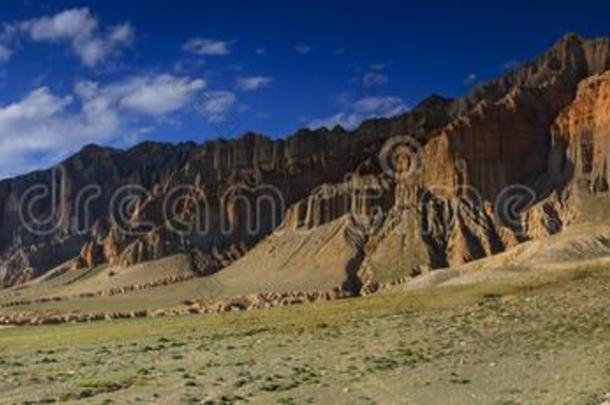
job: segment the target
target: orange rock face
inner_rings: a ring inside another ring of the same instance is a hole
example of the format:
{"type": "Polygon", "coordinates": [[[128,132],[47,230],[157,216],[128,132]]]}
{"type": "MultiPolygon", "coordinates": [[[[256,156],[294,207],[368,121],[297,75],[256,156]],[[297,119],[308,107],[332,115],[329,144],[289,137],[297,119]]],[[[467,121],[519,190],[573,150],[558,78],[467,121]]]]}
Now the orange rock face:
{"type": "Polygon", "coordinates": [[[608,191],[610,178],[610,72],[594,76],[582,82],[574,102],[564,111],[560,114],[553,128],[556,143],[563,144],[566,150],[565,159],[562,168],[567,176],[581,177],[587,180],[590,190],[596,193],[604,193],[608,191]]]}

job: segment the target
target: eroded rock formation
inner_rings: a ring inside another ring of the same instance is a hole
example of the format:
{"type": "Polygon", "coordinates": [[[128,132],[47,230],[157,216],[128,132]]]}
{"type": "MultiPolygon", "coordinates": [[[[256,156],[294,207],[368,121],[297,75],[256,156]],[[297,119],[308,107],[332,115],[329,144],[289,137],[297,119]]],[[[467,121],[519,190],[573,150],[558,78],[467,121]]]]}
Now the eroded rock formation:
{"type": "Polygon", "coordinates": [[[196,273],[205,276],[218,272],[248,254],[249,249],[280,226],[310,232],[341,219],[342,236],[352,252],[345,258],[346,281],[342,287],[348,294],[374,291],[378,286],[445,266],[457,265],[498,253],[525,240],[552,235],[586,216],[582,206],[607,206],[610,171],[610,75],[610,48],[607,39],[585,40],[570,33],[540,57],[454,101],[433,95],[409,113],[390,119],[369,120],[350,133],[341,128],[300,131],[285,140],[273,140],[251,132],[236,140],[173,145],[145,143],[126,151],[90,146],[61,164],[62,171],[43,171],[0,182],[0,287],[23,283],[74,257],[74,267],[93,267],[105,262],[124,267],[178,253],[189,253],[196,273]],[[41,221],[33,233],[20,211],[23,197],[37,185],[55,186],[58,204],[42,203],[27,214],[41,221]],[[130,196],[123,207],[113,205],[121,191],[130,196]]]}
{"type": "Polygon", "coordinates": [[[433,96],[411,112],[395,118],[367,121],[351,134],[339,127],[333,129],[303,130],[285,140],[273,140],[257,134],[247,134],[233,141],[213,141],[198,145],[188,143],[176,145],[144,143],[126,151],[88,146],[53,170],[42,171],[0,182],[0,286],[9,286],[27,281],[78,255],[75,266],[92,266],[103,263],[126,266],[180,252],[190,252],[199,273],[209,274],[230,263],[282,222],[284,212],[294,203],[322,184],[339,182],[368,156],[372,156],[388,136],[405,132],[422,135],[447,122],[450,101],[433,96]],[[37,201],[31,212],[22,213],[24,196],[33,191],[40,193],[37,187],[45,187],[49,195],[37,201]],[[56,204],[52,205],[52,196],[56,197],[56,204]],[[33,230],[31,224],[40,224],[33,230]]]}

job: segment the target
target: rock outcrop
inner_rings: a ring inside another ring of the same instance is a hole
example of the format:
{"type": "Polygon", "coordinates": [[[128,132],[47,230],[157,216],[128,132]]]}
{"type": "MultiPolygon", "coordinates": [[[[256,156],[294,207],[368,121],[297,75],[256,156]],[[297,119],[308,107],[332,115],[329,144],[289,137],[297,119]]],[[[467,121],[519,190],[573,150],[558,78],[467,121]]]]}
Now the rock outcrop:
{"type": "Polygon", "coordinates": [[[302,260],[302,275],[324,268],[320,247],[306,244],[329,242],[340,252],[328,262],[346,274],[342,289],[347,295],[374,291],[382,285],[447,266],[458,265],[498,253],[525,240],[541,238],[558,232],[589,215],[583,207],[594,207],[602,215],[608,203],[610,168],[610,81],[610,47],[607,39],[586,40],[570,33],[546,53],[455,101],[432,95],[409,113],[390,119],[369,120],[350,133],[339,127],[333,129],[303,130],[284,140],[273,140],[251,132],[236,140],[173,145],[145,143],[126,151],[89,146],[54,169],[0,181],[0,287],[23,283],[76,256],[74,267],[94,267],[102,263],[129,266],[179,253],[189,254],[196,273],[205,277],[229,267],[236,270],[247,267],[250,249],[268,236],[270,252],[255,251],[257,266],[271,254],[283,259],[268,262],[294,269],[296,261],[302,260]],[[324,228],[317,237],[295,237],[289,252],[273,252],[282,248],[280,231],[311,232],[324,228]],[[41,197],[23,216],[23,200],[40,195],[37,186],[56,191],[41,197]]]}
{"type": "Polygon", "coordinates": [[[79,256],[75,267],[92,266],[107,263],[127,266],[181,252],[192,253],[200,274],[209,274],[233,261],[280,224],[288,207],[322,184],[339,182],[357,167],[366,156],[372,156],[388,136],[407,132],[422,135],[447,123],[450,100],[432,97],[410,112],[396,118],[366,121],[351,134],[339,127],[333,129],[303,130],[285,140],[272,140],[261,135],[251,133],[232,141],[212,141],[199,145],[192,143],[173,145],[147,142],[125,151],[90,145],[55,168],[0,181],[0,286],[8,286],[25,282],[66,261],[79,256]],[[23,200],[36,203],[25,206],[23,200]]]}
{"type": "Polygon", "coordinates": [[[587,188],[594,193],[605,193],[609,192],[610,170],[610,71],[600,75],[596,75],[583,81],[580,85],[574,102],[559,115],[553,127],[554,142],[566,150],[565,159],[561,159],[554,168],[558,174],[567,179],[574,177],[584,179],[587,183],[587,188]]]}

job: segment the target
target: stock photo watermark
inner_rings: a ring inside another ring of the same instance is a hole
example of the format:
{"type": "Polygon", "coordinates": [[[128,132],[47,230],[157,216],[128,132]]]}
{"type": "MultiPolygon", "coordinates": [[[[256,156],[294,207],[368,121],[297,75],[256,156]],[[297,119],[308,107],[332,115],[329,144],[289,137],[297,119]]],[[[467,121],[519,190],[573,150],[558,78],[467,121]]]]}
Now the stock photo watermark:
{"type": "MultiPolygon", "coordinates": [[[[160,226],[180,236],[207,236],[211,234],[227,236],[239,231],[253,237],[272,231],[280,226],[291,204],[296,202],[287,199],[284,191],[278,186],[268,183],[252,184],[240,183],[234,184],[212,194],[191,184],[179,184],[165,189],[152,191],[139,184],[126,184],[116,188],[110,195],[105,195],[100,184],[89,184],[68,193],[68,175],[62,165],[52,168],[49,182],[32,185],[23,192],[19,201],[18,214],[21,225],[31,234],[41,236],[54,234],[67,224],[75,235],[88,235],[96,219],[92,208],[102,202],[108,203],[101,211],[115,228],[127,236],[144,236],[160,226]],[[148,205],[155,203],[157,208],[154,214],[147,214],[148,205]]],[[[523,232],[522,215],[539,200],[534,188],[520,184],[506,186],[499,191],[492,202],[486,201],[480,191],[470,185],[451,186],[429,186],[420,190],[416,203],[422,211],[434,206],[441,215],[442,229],[450,230],[456,218],[455,211],[466,208],[478,223],[485,225],[486,206],[491,206],[496,222],[512,229],[515,233],[523,232]]],[[[385,213],[381,200],[387,191],[379,181],[363,181],[362,177],[352,173],[345,176],[342,182],[334,184],[323,184],[310,191],[305,203],[308,212],[320,206],[342,200],[340,214],[349,215],[356,226],[371,232],[383,222],[385,213]]],[[[425,169],[421,144],[409,135],[390,138],[383,146],[378,155],[381,172],[378,176],[398,183],[407,181],[425,169]]],[[[435,230],[423,215],[421,222],[421,234],[429,234],[435,230]]],[[[307,231],[306,219],[298,218],[296,229],[307,231]]],[[[458,160],[465,167],[465,162],[458,160]]]]}

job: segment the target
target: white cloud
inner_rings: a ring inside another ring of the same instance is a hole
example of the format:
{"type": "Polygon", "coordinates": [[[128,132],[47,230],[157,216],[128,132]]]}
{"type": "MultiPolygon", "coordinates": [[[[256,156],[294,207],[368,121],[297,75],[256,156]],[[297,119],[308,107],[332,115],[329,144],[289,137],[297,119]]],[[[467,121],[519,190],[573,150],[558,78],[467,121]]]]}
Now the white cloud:
{"type": "Polygon", "coordinates": [[[308,125],[309,128],[314,129],[324,127],[331,129],[338,124],[347,129],[354,129],[363,121],[369,118],[378,117],[391,117],[404,112],[408,109],[401,99],[397,97],[387,96],[385,97],[369,97],[358,100],[349,107],[346,111],[340,112],[328,117],[311,121],[308,125]]]}
{"type": "Polygon", "coordinates": [[[74,146],[92,142],[103,142],[115,135],[120,125],[120,121],[116,112],[109,109],[109,106],[94,100],[84,101],[80,109],[71,110],[75,99],[71,96],[59,96],[54,94],[46,87],[39,87],[19,101],[0,107],[0,176],[13,172],[21,172],[32,169],[47,162],[41,162],[40,156],[57,156],[73,150],[74,146]]]}
{"type": "Polygon", "coordinates": [[[205,81],[200,79],[191,80],[183,77],[176,77],[166,74],[151,78],[139,78],[127,84],[125,93],[120,102],[121,106],[129,110],[146,114],[155,115],[164,114],[175,111],[192,102],[197,92],[204,89],[206,85],[205,81]]]}
{"type": "Polygon", "coordinates": [[[261,47],[255,49],[255,53],[258,55],[262,55],[266,54],[267,50],[265,49],[267,48],[261,47]]]}
{"type": "Polygon", "coordinates": [[[474,73],[469,73],[463,80],[463,84],[465,85],[469,85],[474,83],[476,81],[477,77],[478,76],[474,73]]]}
{"type": "Polygon", "coordinates": [[[202,99],[196,106],[197,110],[212,123],[224,121],[227,117],[227,114],[235,104],[236,98],[232,92],[226,91],[210,91],[202,93],[202,99]]]}
{"type": "Polygon", "coordinates": [[[116,108],[125,111],[154,116],[166,114],[179,110],[188,104],[194,102],[197,94],[206,87],[206,82],[201,79],[192,79],[188,77],[180,77],[167,74],[162,74],[155,76],[136,76],[101,87],[96,82],[84,81],[78,82],[75,87],[75,93],[82,98],[87,100],[96,98],[105,100],[116,108]]]}
{"type": "Polygon", "coordinates": [[[384,97],[378,96],[371,96],[373,97],[368,97],[358,100],[354,105],[354,110],[366,114],[373,114],[385,117],[392,116],[403,112],[406,108],[401,99],[397,97],[388,96],[384,97]]]}
{"type": "Polygon", "coordinates": [[[54,115],[63,109],[72,102],[72,97],[68,96],[61,98],[50,93],[49,89],[44,86],[33,91],[26,97],[22,100],[0,109],[0,125],[4,127],[10,126],[14,123],[20,120],[27,120],[41,118],[47,118],[54,115]]]}
{"type": "Polygon", "coordinates": [[[230,47],[233,42],[206,38],[192,38],[186,42],[183,46],[184,50],[198,55],[213,56],[226,55],[230,54],[230,47]]]}
{"type": "Polygon", "coordinates": [[[79,9],[72,9],[61,12],[53,16],[45,16],[29,20],[22,22],[17,25],[18,30],[28,33],[34,41],[49,41],[58,42],[62,40],[70,40],[76,38],[84,38],[91,37],[93,33],[98,27],[98,21],[92,17],[87,7],[79,9]]]}
{"type": "Polygon", "coordinates": [[[5,62],[9,60],[12,54],[12,52],[9,48],[4,45],[0,44],[0,62],[5,62]]]}
{"type": "Polygon", "coordinates": [[[313,50],[314,49],[310,46],[306,44],[299,44],[295,46],[294,49],[298,54],[302,55],[306,55],[312,52],[313,50]]]}
{"type": "Polygon", "coordinates": [[[362,80],[364,87],[375,87],[383,85],[388,83],[389,79],[387,75],[375,72],[368,72],[364,74],[364,75],[362,80]]]}
{"type": "Polygon", "coordinates": [[[132,43],[134,36],[134,30],[128,22],[115,26],[106,28],[102,30],[98,19],[90,13],[89,8],[79,8],[77,9],[70,9],[51,16],[45,16],[14,23],[5,27],[5,36],[9,38],[18,38],[24,36],[34,42],[63,43],[68,43],[84,65],[93,67],[105,59],[119,54],[132,43]]]}
{"type": "Polygon", "coordinates": [[[134,142],[134,137],[143,132],[143,118],[152,116],[159,117],[175,112],[193,102],[195,98],[205,87],[205,81],[198,79],[161,74],[156,76],[138,76],[105,85],[90,81],[80,81],[75,84],[73,95],[56,95],[47,87],[38,87],[20,100],[0,107],[0,177],[15,172],[22,172],[48,164],[66,156],[86,143],[105,143],[128,139],[128,142],[134,142]]]}
{"type": "Polygon", "coordinates": [[[254,91],[263,88],[267,86],[271,83],[272,79],[273,78],[261,76],[251,76],[249,77],[240,77],[237,79],[236,86],[237,89],[243,91],[254,91]]]}
{"type": "Polygon", "coordinates": [[[321,127],[325,127],[331,129],[338,125],[342,126],[342,127],[347,129],[351,129],[355,128],[362,122],[363,118],[356,114],[352,113],[345,112],[341,112],[328,117],[311,121],[307,126],[311,129],[317,129],[321,127]]]}

